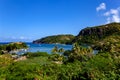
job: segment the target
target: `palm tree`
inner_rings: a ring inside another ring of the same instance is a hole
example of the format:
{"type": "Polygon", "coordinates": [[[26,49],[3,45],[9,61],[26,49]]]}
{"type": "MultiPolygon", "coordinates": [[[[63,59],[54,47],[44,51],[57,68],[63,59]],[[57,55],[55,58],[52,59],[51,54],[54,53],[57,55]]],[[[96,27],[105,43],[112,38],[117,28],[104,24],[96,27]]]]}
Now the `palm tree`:
{"type": "Polygon", "coordinates": [[[61,53],[65,51],[63,48],[61,48],[57,51],[61,53]]]}
{"type": "Polygon", "coordinates": [[[57,53],[58,51],[58,47],[56,45],[52,50],[51,52],[53,53],[57,53]]]}
{"type": "Polygon", "coordinates": [[[68,58],[72,60],[76,59],[81,61],[88,60],[85,58],[90,57],[91,57],[91,53],[93,52],[92,48],[86,48],[81,46],[77,43],[75,43],[74,42],[73,47],[70,54],[69,53],[68,58]]]}

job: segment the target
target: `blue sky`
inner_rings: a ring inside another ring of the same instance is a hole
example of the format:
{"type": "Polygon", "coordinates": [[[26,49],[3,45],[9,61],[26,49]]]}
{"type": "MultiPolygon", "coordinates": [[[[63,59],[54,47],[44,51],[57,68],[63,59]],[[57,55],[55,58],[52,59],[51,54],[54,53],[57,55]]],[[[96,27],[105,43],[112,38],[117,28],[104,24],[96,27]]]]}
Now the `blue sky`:
{"type": "Polygon", "coordinates": [[[81,29],[92,26],[104,24],[112,22],[120,22],[120,13],[119,15],[120,9],[120,0],[0,0],[0,42],[19,41],[30,41],[41,38],[42,37],[53,35],[62,34],[70,34],[77,35],[81,29]]]}

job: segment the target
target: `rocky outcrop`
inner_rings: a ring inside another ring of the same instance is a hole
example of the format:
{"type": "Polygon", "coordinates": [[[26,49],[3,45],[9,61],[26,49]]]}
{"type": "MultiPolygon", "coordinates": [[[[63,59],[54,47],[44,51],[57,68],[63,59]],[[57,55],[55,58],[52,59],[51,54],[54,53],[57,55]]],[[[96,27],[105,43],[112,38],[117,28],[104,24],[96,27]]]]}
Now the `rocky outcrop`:
{"type": "Polygon", "coordinates": [[[86,43],[95,43],[105,38],[114,35],[112,36],[117,35],[120,33],[120,23],[110,23],[112,24],[108,24],[99,26],[92,27],[88,27],[80,31],[80,32],[73,41],[73,42],[86,43]]]}

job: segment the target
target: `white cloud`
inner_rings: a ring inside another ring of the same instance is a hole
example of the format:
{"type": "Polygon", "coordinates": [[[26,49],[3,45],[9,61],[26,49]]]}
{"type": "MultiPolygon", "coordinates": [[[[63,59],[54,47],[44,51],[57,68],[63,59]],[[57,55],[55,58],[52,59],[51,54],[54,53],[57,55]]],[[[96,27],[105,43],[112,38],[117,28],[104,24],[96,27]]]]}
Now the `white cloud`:
{"type": "MultiPolygon", "coordinates": [[[[102,13],[102,14],[106,19],[106,23],[116,22],[120,22],[120,7],[119,7],[115,9],[111,9],[106,12],[102,13]]],[[[106,10],[106,4],[105,3],[101,3],[96,9],[96,11],[105,10],[106,10]]]]}
{"type": "Polygon", "coordinates": [[[106,4],[105,3],[101,3],[96,9],[96,11],[105,10],[106,10],[106,4]]]}
{"type": "Polygon", "coordinates": [[[110,10],[111,14],[118,14],[119,13],[118,9],[112,9],[110,10]]]}
{"type": "Polygon", "coordinates": [[[106,18],[107,17],[106,21],[107,19],[107,23],[114,22],[120,22],[120,15],[119,17],[120,8],[116,8],[118,9],[111,9],[103,14],[106,18]]]}
{"type": "Polygon", "coordinates": [[[106,12],[105,11],[104,16],[109,16],[110,14],[110,12],[106,12]]]}

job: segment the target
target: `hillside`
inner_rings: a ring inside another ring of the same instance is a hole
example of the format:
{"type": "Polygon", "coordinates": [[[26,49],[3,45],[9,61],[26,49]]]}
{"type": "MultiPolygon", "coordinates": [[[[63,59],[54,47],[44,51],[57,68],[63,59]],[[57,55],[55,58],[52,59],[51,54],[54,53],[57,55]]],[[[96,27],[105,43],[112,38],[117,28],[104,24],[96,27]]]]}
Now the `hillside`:
{"type": "Polygon", "coordinates": [[[56,35],[52,36],[48,36],[37,40],[33,41],[33,43],[45,43],[50,44],[54,43],[67,44],[71,43],[71,42],[74,38],[74,36],[72,35],[56,35]]]}
{"type": "Polygon", "coordinates": [[[88,44],[92,45],[93,48],[99,50],[107,51],[112,52],[120,52],[120,23],[109,23],[111,24],[101,25],[102,26],[89,27],[82,30],[80,32],[73,41],[74,42],[72,43],[77,42],[80,44],[88,44]]]}
{"type": "Polygon", "coordinates": [[[109,24],[101,25],[99,26],[89,27],[82,29],[76,37],[72,35],[57,35],[45,37],[37,40],[33,41],[33,43],[49,43],[47,44],[56,43],[67,44],[71,44],[77,42],[80,44],[95,44],[93,45],[98,44],[103,44],[107,42],[116,43],[120,42],[120,23],[111,23],[109,24]]]}
{"type": "Polygon", "coordinates": [[[108,40],[109,41],[114,41],[112,42],[117,41],[117,43],[120,39],[120,23],[110,23],[112,24],[108,24],[99,26],[92,27],[88,27],[80,31],[80,32],[73,41],[73,42],[84,43],[91,44],[95,44],[99,42],[108,40]]]}

